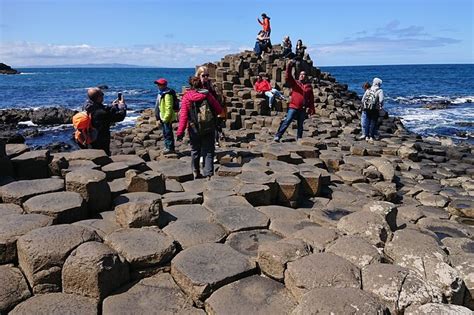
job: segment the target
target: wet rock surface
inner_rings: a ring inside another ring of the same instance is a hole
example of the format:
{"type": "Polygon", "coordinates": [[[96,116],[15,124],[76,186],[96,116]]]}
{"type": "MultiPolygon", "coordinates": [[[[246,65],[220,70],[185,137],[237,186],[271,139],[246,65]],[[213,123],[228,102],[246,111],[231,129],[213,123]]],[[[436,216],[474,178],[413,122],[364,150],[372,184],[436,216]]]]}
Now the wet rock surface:
{"type": "MultiPolygon", "coordinates": [[[[316,114],[305,120],[303,138],[296,141],[296,125],[290,126],[279,144],[271,141],[289,104],[278,99],[277,111],[268,112],[266,101],[251,91],[257,73],[267,71],[286,97],[291,92],[284,84],[285,61],[278,56],[279,46],[274,46],[274,52],[259,60],[250,52],[226,56],[215,64],[208,64],[211,78],[222,93],[228,109],[224,138],[216,149],[215,176],[193,179],[188,140],[176,144],[176,154],[163,155],[162,130],[150,109],[142,113],[135,127],[113,133],[110,158],[101,150],[88,149],[62,153],[44,150],[32,151],[25,145],[10,143],[0,149],[0,313],[74,313],[101,314],[166,312],[205,314],[247,313],[307,314],[312,312],[335,313],[380,313],[387,308],[392,313],[418,314],[429,313],[462,314],[473,310],[473,228],[474,164],[473,147],[467,144],[449,145],[441,139],[424,139],[406,131],[398,118],[380,118],[380,139],[373,142],[360,141],[360,99],[329,74],[319,71],[307,57],[301,63],[309,75],[315,97],[316,114]]],[[[0,120],[29,120],[30,113],[13,112],[0,116],[0,120]]]]}

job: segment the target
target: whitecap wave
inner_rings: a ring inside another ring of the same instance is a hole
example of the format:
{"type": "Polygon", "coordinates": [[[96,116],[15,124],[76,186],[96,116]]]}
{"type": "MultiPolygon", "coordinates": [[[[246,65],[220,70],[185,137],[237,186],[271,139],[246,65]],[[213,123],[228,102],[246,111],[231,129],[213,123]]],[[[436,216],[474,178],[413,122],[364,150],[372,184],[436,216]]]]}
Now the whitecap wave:
{"type": "Polygon", "coordinates": [[[463,96],[465,97],[461,97],[455,98],[455,99],[451,101],[451,103],[456,104],[473,103],[474,103],[474,96],[463,96]]]}
{"type": "Polygon", "coordinates": [[[28,72],[20,72],[20,75],[36,75],[40,73],[28,72]]]}
{"type": "Polygon", "coordinates": [[[387,97],[386,100],[394,102],[400,104],[410,105],[431,103],[448,102],[454,104],[474,103],[474,96],[470,95],[464,96],[452,96],[430,95],[419,95],[415,96],[407,96],[387,97]]]}
{"type": "Polygon", "coordinates": [[[131,89],[119,90],[115,89],[112,91],[106,91],[104,94],[107,96],[116,96],[118,92],[120,92],[125,96],[132,96],[146,94],[151,92],[151,90],[147,89],[131,89]]]}
{"type": "Polygon", "coordinates": [[[35,127],[39,125],[37,125],[30,120],[31,121],[24,121],[18,122],[18,125],[22,125],[30,127],[35,127]]]}

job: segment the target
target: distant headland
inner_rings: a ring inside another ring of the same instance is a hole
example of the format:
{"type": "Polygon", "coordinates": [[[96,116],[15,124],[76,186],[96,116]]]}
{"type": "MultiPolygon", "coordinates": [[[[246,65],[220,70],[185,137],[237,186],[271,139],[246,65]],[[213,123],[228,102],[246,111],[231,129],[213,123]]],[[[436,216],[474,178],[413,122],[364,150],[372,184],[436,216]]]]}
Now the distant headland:
{"type": "Polygon", "coordinates": [[[20,74],[20,71],[18,71],[3,63],[0,63],[0,74],[20,74]]]}

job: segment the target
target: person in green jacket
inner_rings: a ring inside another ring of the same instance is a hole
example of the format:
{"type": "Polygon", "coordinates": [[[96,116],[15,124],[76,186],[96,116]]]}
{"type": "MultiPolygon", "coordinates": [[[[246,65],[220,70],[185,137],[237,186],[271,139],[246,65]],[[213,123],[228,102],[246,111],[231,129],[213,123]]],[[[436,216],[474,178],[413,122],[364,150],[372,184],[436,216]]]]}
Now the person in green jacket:
{"type": "Polygon", "coordinates": [[[157,120],[161,122],[163,132],[164,144],[165,147],[162,154],[167,154],[175,152],[175,143],[172,124],[177,118],[176,114],[174,110],[174,103],[176,99],[176,92],[168,87],[168,83],[166,79],[160,78],[154,82],[157,86],[159,91],[157,97],[155,107],[155,116],[157,120]]]}

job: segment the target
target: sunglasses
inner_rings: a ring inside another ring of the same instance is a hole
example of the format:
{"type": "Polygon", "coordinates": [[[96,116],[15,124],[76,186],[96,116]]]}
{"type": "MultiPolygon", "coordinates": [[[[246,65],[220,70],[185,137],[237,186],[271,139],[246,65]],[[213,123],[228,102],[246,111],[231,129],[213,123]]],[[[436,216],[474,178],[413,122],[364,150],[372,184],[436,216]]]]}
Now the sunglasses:
{"type": "Polygon", "coordinates": [[[209,74],[203,74],[200,76],[205,77],[209,77],[209,74]]]}

